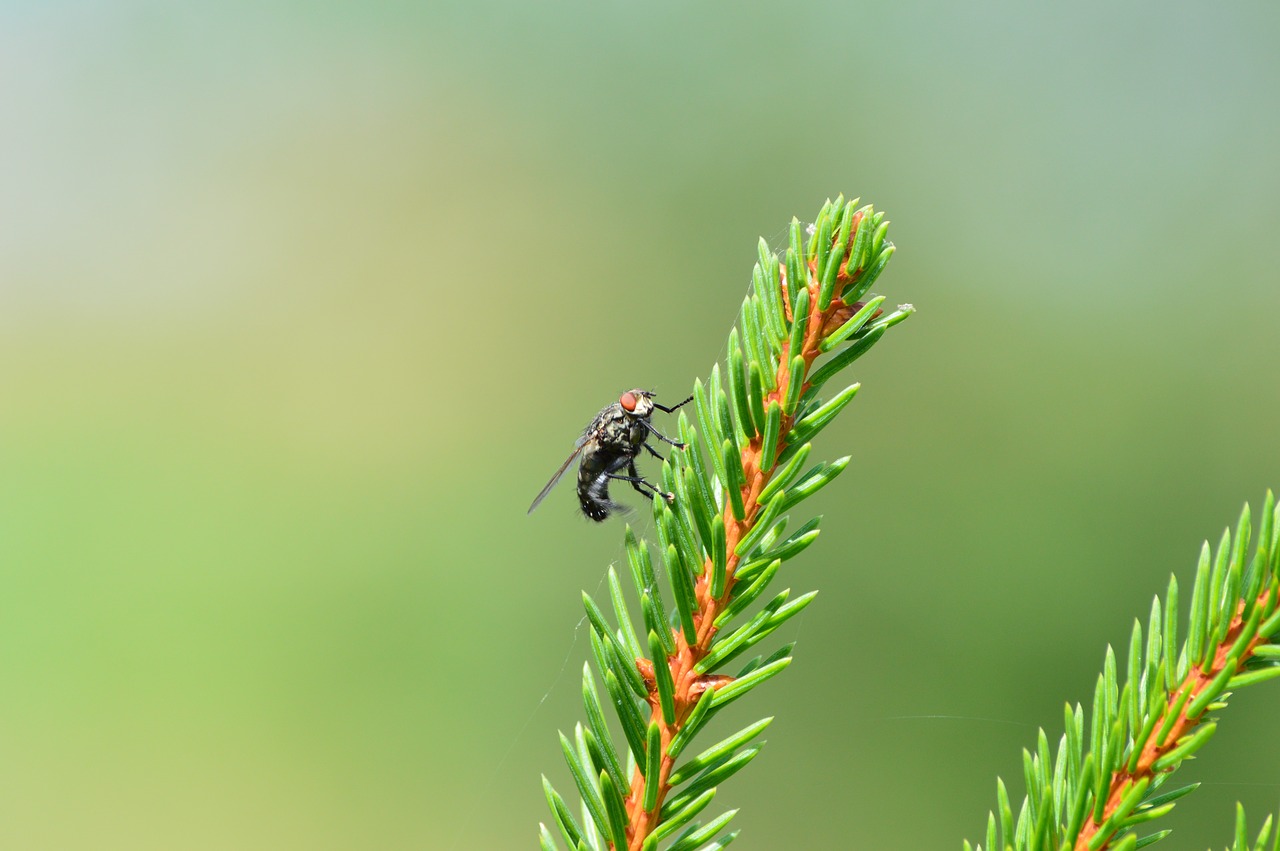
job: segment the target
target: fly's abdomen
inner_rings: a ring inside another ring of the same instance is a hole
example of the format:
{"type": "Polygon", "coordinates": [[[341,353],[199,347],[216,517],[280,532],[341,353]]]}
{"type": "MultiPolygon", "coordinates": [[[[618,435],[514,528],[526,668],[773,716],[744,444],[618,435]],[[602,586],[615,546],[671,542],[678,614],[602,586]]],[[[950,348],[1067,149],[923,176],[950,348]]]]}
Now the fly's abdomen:
{"type": "Polygon", "coordinates": [[[608,500],[607,489],[608,479],[602,475],[601,452],[599,450],[585,454],[578,468],[577,487],[581,510],[587,517],[597,522],[602,521],[608,516],[607,504],[608,500]]]}
{"type": "Polygon", "coordinates": [[[586,517],[594,521],[599,522],[604,521],[616,505],[608,498],[608,478],[602,473],[584,486],[580,481],[579,488],[580,507],[586,517]]]}
{"type": "Polygon", "coordinates": [[[624,508],[609,498],[608,489],[611,474],[626,464],[631,456],[624,454],[614,454],[599,449],[583,457],[578,473],[577,489],[582,511],[588,518],[598,522],[605,520],[612,512],[624,508]]]}

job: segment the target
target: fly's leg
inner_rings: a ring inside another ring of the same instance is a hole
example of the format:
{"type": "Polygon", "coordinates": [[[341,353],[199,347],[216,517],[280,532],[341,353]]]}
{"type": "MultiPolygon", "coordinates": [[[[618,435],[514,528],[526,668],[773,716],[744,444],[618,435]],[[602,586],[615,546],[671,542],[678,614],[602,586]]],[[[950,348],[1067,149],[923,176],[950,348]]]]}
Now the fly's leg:
{"type": "Polygon", "coordinates": [[[674,494],[660,491],[638,474],[633,460],[628,465],[628,471],[631,475],[607,474],[608,478],[630,482],[633,488],[647,498],[651,499],[656,495],[660,495],[669,503],[674,502],[674,494]]]}
{"type": "Polygon", "coordinates": [[[640,476],[624,476],[620,473],[612,472],[606,474],[611,479],[615,479],[618,481],[630,481],[632,487],[639,491],[640,495],[646,499],[652,499],[655,497],[661,497],[669,502],[677,497],[673,494],[666,494],[649,484],[649,481],[640,476]]]}
{"type": "Polygon", "coordinates": [[[677,448],[685,449],[685,444],[667,437],[658,432],[647,420],[639,420],[649,432],[663,441],[677,448]]]}
{"type": "Polygon", "coordinates": [[[691,396],[673,406],[667,407],[657,403],[653,403],[654,407],[667,413],[671,413],[681,407],[693,400],[694,396],[691,396]]]}
{"type": "MultiPolygon", "coordinates": [[[[645,481],[646,486],[653,490],[655,494],[661,494],[668,504],[673,504],[676,496],[672,493],[659,491],[652,485],[645,481]]],[[[629,464],[628,468],[630,475],[640,480],[634,461],[633,457],[629,464]]],[[[637,484],[633,482],[633,488],[637,484]]]]}
{"type": "Polygon", "coordinates": [[[607,478],[631,483],[634,489],[650,500],[656,495],[660,495],[669,502],[674,499],[674,495],[669,493],[665,493],[658,490],[646,480],[639,476],[633,476],[617,474],[607,474],[607,478]]]}
{"type": "Polygon", "coordinates": [[[649,452],[653,456],[661,461],[667,460],[655,450],[646,442],[642,444],[643,448],[649,452]]]}

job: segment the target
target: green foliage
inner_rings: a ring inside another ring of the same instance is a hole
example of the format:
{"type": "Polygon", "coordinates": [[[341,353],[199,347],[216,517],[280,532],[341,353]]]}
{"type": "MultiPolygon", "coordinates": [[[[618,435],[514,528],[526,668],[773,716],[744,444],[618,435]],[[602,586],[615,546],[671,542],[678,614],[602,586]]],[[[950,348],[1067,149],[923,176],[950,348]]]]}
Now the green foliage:
{"type": "MultiPolygon", "coordinates": [[[[1025,796],[1015,820],[1003,781],[997,783],[998,809],[989,816],[985,843],[975,848],[1047,851],[1141,848],[1163,839],[1170,831],[1149,832],[1149,823],[1171,811],[1177,799],[1195,790],[1198,783],[1155,795],[1177,769],[1210,741],[1233,691],[1280,676],[1280,615],[1280,510],[1268,492],[1252,558],[1248,557],[1253,535],[1250,508],[1245,505],[1234,535],[1226,529],[1215,552],[1207,542],[1202,547],[1187,618],[1187,637],[1178,644],[1178,581],[1172,576],[1165,601],[1154,598],[1146,628],[1136,620],[1125,656],[1125,678],[1121,683],[1116,653],[1108,646],[1086,726],[1083,707],[1066,707],[1065,728],[1052,759],[1046,734],[1041,729],[1035,751],[1023,750],[1025,796]]],[[[1239,810],[1234,849],[1264,851],[1272,824],[1269,818],[1254,846],[1246,840],[1243,810],[1239,810]]]]}
{"type": "MultiPolygon", "coordinates": [[[[810,517],[786,537],[791,510],[836,479],[852,459],[810,463],[814,439],[854,400],[859,384],[822,398],[826,384],[914,311],[909,304],[885,314],[882,295],[862,301],[894,253],[883,214],[841,199],[825,205],[808,233],[794,218],[782,257],[762,242],[751,285],[728,339],[726,360],[693,386],[694,405],[679,415],[680,442],[662,465],[662,488],[676,497],[653,501],[653,529],[662,570],[656,570],[649,544],[627,527],[625,541],[640,623],[614,569],[607,574],[613,620],[584,592],[595,671],[584,665],[582,695],[587,721],[559,739],[579,800],[576,814],[544,776],[544,792],[561,839],[577,851],[713,851],[731,844],[739,832],[725,832],[737,810],[704,818],[721,784],[756,758],[771,717],[762,718],[689,757],[690,745],[722,708],[752,692],[790,666],[792,646],[737,661],[812,602],[816,595],[772,588],[791,560],[816,541],[821,517],[810,517]],[[609,699],[601,701],[597,673],[609,699]]],[[[1108,646],[1090,708],[1067,705],[1056,750],[1043,730],[1022,757],[1024,796],[1016,811],[1003,780],[997,779],[997,807],[989,814],[983,841],[965,851],[1134,851],[1170,834],[1151,827],[1198,784],[1164,789],[1174,772],[1212,739],[1232,691],[1280,677],[1280,514],[1269,492],[1256,536],[1247,505],[1234,532],[1202,550],[1184,620],[1176,577],[1171,577],[1164,599],[1154,598],[1147,622],[1136,621],[1121,655],[1108,646]]],[[[1280,851],[1280,832],[1269,818],[1251,845],[1240,808],[1232,851],[1280,851]]],[[[540,824],[539,841],[544,851],[561,848],[551,830],[540,824]]]]}
{"type": "MultiPolygon", "coordinates": [[[[849,405],[859,388],[855,383],[828,399],[818,397],[822,384],[866,352],[895,324],[911,314],[910,305],[883,316],[883,296],[858,304],[893,254],[882,213],[841,199],[825,204],[809,234],[793,219],[788,249],[781,258],[762,241],[750,288],[728,339],[726,360],[694,385],[692,415],[679,415],[680,447],[671,450],[662,468],[662,484],[675,501],[653,500],[653,528],[668,587],[660,587],[649,544],[627,528],[625,542],[640,615],[639,630],[615,572],[608,573],[613,622],[589,595],[584,594],[596,670],[603,681],[626,751],[613,743],[592,669],[584,666],[583,695],[586,723],[575,728],[573,740],[561,733],[562,752],[581,802],[579,818],[544,777],[544,791],[561,836],[571,849],[718,849],[729,845],[738,833],[723,834],[737,810],[702,819],[720,784],[754,760],[764,743],[757,738],[773,719],[765,717],[688,758],[683,757],[693,739],[724,706],[748,694],[789,667],[791,646],[751,659],[731,673],[727,668],[809,605],[817,594],[770,589],[787,563],[816,540],[820,518],[810,518],[784,540],[791,510],[835,479],[850,463],[849,456],[807,467],[813,439],[849,405]]],[[[550,830],[542,824],[539,835],[542,849],[560,848],[550,830]]]]}
{"type": "Polygon", "coordinates": [[[1248,840],[1246,817],[1243,807],[1237,804],[1236,819],[1234,838],[1230,851],[1275,851],[1280,851],[1280,830],[1276,830],[1274,838],[1272,838],[1273,821],[1271,816],[1268,816],[1259,832],[1255,841],[1251,844],[1248,840]]]}

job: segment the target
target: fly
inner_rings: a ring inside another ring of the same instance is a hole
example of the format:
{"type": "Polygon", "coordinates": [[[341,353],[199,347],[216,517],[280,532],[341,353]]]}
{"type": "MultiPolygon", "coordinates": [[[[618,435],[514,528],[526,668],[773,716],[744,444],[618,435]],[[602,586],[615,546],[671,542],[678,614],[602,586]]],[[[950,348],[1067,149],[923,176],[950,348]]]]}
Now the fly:
{"type": "Polygon", "coordinates": [[[674,406],[666,407],[653,401],[654,392],[634,389],[622,394],[618,400],[600,411],[579,438],[573,451],[528,508],[531,514],[560,479],[576,458],[581,457],[578,473],[577,489],[581,510],[590,519],[599,522],[607,518],[612,511],[626,510],[624,506],[610,500],[608,490],[610,480],[629,482],[634,489],[649,499],[661,494],[668,502],[674,500],[674,494],[660,491],[639,475],[634,462],[642,448],[661,460],[662,456],[646,442],[649,434],[679,449],[685,445],[661,434],[649,423],[654,408],[669,413],[692,401],[692,396],[674,406]]]}

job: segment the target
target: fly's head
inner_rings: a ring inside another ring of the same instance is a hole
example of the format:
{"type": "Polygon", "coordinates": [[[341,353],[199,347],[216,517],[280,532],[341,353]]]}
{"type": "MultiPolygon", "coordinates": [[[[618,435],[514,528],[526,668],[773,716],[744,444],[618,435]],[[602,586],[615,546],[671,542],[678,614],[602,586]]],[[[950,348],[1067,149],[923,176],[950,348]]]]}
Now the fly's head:
{"type": "Polygon", "coordinates": [[[631,455],[637,454],[644,442],[648,432],[647,424],[651,417],[655,406],[652,400],[653,392],[638,389],[633,389],[622,394],[617,404],[621,411],[626,425],[626,439],[631,455]]]}
{"type": "Polygon", "coordinates": [[[618,404],[626,416],[639,419],[649,419],[654,409],[653,396],[652,392],[640,389],[633,389],[622,394],[619,399],[618,404]]]}

